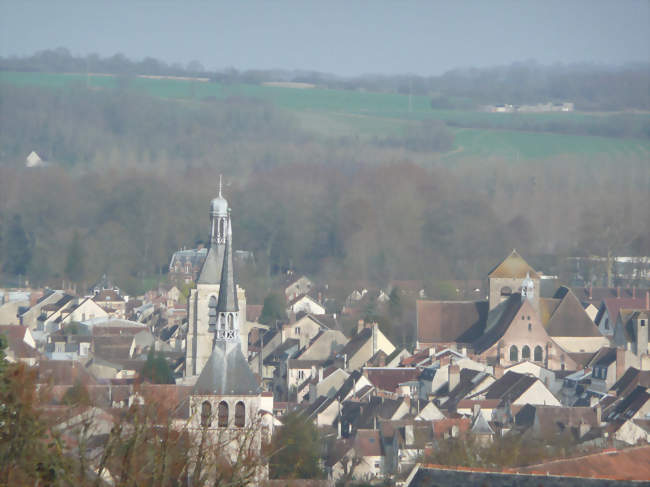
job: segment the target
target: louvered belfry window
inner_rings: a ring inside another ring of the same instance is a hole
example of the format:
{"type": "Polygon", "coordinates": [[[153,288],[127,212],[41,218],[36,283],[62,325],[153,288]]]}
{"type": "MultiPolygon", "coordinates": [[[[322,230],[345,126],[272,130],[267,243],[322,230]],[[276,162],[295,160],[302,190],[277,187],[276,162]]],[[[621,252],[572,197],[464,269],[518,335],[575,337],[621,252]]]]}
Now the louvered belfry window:
{"type": "Polygon", "coordinates": [[[218,426],[221,427],[227,427],[228,425],[228,405],[225,401],[221,401],[219,404],[218,409],[218,426]]]}
{"type": "Polygon", "coordinates": [[[238,427],[243,427],[245,424],[245,407],[244,402],[240,401],[236,404],[235,417],[235,426],[238,427]]]}

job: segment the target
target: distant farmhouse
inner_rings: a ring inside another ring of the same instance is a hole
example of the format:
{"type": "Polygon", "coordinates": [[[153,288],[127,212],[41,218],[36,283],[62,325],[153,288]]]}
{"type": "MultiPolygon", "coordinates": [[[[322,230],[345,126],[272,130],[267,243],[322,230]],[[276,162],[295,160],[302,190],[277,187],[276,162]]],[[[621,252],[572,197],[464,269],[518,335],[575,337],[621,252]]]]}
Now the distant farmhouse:
{"type": "Polygon", "coordinates": [[[496,113],[512,113],[516,112],[523,113],[535,113],[558,112],[574,112],[574,102],[554,103],[547,102],[549,103],[541,103],[534,105],[514,105],[510,104],[490,105],[483,107],[484,111],[496,113]]]}

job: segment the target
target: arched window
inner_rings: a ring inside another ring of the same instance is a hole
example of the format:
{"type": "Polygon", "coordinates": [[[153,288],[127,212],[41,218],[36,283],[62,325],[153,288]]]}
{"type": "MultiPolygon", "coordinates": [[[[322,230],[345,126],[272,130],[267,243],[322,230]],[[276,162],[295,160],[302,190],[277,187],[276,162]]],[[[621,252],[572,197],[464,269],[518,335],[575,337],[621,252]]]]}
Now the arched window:
{"type": "Polygon", "coordinates": [[[512,290],[510,287],[506,286],[505,286],[501,288],[500,292],[501,296],[509,296],[512,294],[512,290]]]}
{"type": "Polygon", "coordinates": [[[233,314],[229,312],[227,320],[228,322],[228,330],[233,330],[233,314]]]}
{"type": "Polygon", "coordinates": [[[203,401],[201,409],[201,427],[207,427],[211,426],[211,422],[212,408],[210,401],[203,401]]]}
{"type": "Polygon", "coordinates": [[[514,345],[510,347],[510,361],[516,362],[517,360],[518,362],[518,348],[514,345]]]}
{"type": "Polygon", "coordinates": [[[227,427],[228,425],[228,405],[225,401],[221,401],[219,404],[218,409],[218,426],[221,427],[227,427]]]}
{"type": "Polygon", "coordinates": [[[529,332],[532,331],[532,324],[530,323],[528,323],[528,330],[529,332]]]}
{"type": "Polygon", "coordinates": [[[235,416],[235,426],[238,427],[244,427],[245,423],[245,407],[244,402],[240,401],[236,403],[235,416]]]}
{"type": "Polygon", "coordinates": [[[219,238],[224,238],[224,224],[225,220],[224,218],[220,218],[219,221],[219,238]]]}
{"type": "Polygon", "coordinates": [[[538,345],[538,346],[535,347],[534,352],[534,360],[540,362],[543,360],[543,351],[542,347],[538,345]]]}
{"type": "Polygon", "coordinates": [[[525,345],[522,349],[522,359],[529,359],[531,354],[529,346],[525,345]]]}

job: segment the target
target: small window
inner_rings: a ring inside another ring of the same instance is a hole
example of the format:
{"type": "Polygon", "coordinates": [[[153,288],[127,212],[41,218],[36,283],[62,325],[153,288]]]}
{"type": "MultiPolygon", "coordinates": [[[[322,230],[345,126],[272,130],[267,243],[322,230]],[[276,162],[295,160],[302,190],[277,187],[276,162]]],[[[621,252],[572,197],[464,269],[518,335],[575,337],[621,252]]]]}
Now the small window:
{"type": "Polygon", "coordinates": [[[645,320],[641,320],[640,322],[640,326],[643,327],[645,326],[646,322],[645,320]]]}
{"type": "Polygon", "coordinates": [[[610,319],[606,318],[605,323],[604,325],[605,329],[609,330],[609,320],[610,319]]]}
{"type": "Polygon", "coordinates": [[[532,331],[532,324],[530,323],[528,323],[528,330],[529,332],[532,331]]]}
{"type": "Polygon", "coordinates": [[[238,427],[244,427],[245,423],[245,407],[244,402],[240,401],[236,404],[235,415],[235,426],[238,427]]]}
{"type": "Polygon", "coordinates": [[[297,336],[301,335],[300,334],[300,328],[298,327],[297,326],[294,330],[294,334],[297,336]]]}
{"type": "Polygon", "coordinates": [[[530,320],[531,319],[530,316],[527,316],[527,320],[530,320]]]}
{"type": "Polygon", "coordinates": [[[298,370],[298,378],[300,379],[304,379],[304,371],[302,370],[298,370]]]}

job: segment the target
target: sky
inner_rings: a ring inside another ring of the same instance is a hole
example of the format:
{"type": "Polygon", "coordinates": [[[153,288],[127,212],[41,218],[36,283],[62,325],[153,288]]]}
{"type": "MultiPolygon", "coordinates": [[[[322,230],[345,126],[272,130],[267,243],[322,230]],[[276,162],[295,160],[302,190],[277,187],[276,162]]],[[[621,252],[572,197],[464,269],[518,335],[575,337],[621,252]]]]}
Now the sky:
{"type": "Polygon", "coordinates": [[[150,56],[170,63],[197,60],[209,69],[290,69],[317,71],[345,76],[368,74],[403,74],[436,75],[457,67],[484,67],[533,60],[543,64],[590,63],[612,65],[650,61],[650,0],[557,0],[515,1],[506,0],[392,1],[318,0],[142,1],[0,0],[0,56],[25,56],[40,50],[66,47],[75,55],[96,53],[106,57],[120,52],[135,61],[150,56]]]}

